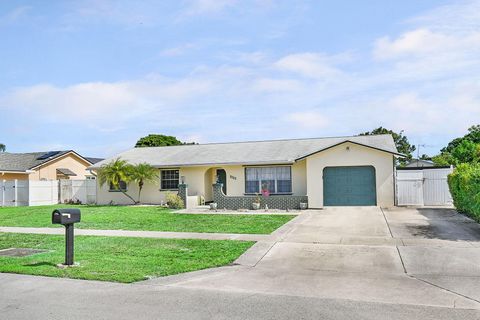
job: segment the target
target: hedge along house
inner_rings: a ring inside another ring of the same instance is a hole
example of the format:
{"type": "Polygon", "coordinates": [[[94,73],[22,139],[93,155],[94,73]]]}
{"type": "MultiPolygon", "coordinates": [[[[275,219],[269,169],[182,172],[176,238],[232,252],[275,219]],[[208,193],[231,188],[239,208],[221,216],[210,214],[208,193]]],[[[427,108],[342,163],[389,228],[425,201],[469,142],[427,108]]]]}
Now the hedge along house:
{"type": "MultiPolygon", "coordinates": [[[[187,208],[199,204],[201,198],[208,202],[217,202],[219,208],[236,209],[249,208],[259,192],[269,196],[261,196],[263,204],[267,204],[269,208],[289,209],[298,208],[301,202],[308,202],[309,208],[320,208],[324,206],[347,206],[351,205],[368,206],[394,206],[394,161],[396,156],[403,156],[398,153],[391,135],[362,136],[223,143],[161,147],[135,148],[95,164],[91,169],[98,169],[116,158],[121,158],[133,164],[146,162],[159,169],[159,183],[144,185],[141,202],[155,204],[165,203],[165,192],[178,192],[187,204],[187,208]]],[[[97,200],[99,204],[130,204],[130,200],[110,186],[98,186],[97,200]]],[[[137,187],[129,183],[127,193],[134,195],[138,192],[137,187]]]]}

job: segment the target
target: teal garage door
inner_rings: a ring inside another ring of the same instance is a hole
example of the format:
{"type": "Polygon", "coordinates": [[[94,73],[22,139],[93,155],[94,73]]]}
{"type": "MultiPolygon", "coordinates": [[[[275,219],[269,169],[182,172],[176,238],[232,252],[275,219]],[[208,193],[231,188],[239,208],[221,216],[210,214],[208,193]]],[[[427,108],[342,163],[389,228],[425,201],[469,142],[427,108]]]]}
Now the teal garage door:
{"type": "Polygon", "coordinates": [[[375,171],[374,167],[370,166],[354,166],[350,167],[325,167],[323,174],[324,206],[372,206],[376,205],[376,194],[375,171]]]}

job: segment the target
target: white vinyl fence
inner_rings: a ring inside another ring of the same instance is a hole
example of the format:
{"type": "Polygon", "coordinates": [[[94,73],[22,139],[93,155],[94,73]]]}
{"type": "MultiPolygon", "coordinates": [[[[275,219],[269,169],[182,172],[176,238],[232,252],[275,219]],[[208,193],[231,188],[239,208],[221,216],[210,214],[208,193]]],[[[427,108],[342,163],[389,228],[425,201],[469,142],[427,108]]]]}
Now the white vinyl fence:
{"type": "Polygon", "coordinates": [[[437,206],[452,205],[453,201],[448,187],[447,176],[453,172],[453,168],[431,168],[426,167],[413,170],[396,170],[396,181],[397,205],[437,206]]]}
{"type": "Polygon", "coordinates": [[[71,201],[79,201],[84,204],[91,204],[96,203],[96,180],[60,180],[40,181],[18,180],[0,180],[0,206],[29,206],[48,205],[68,202],[71,201]]]}
{"type": "Polygon", "coordinates": [[[70,201],[75,201],[79,200],[82,204],[91,204],[96,203],[96,180],[59,180],[59,185],[60,189],[59,196],[59,202],[64,203],[70,201]]]}

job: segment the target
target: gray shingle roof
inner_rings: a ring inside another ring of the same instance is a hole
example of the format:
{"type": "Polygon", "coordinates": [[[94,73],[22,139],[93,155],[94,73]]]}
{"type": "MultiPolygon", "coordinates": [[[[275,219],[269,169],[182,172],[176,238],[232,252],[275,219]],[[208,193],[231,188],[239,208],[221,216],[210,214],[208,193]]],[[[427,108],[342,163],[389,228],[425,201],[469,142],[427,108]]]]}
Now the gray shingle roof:
{"type": "Polygon", "coordinates": [[[72,152],[72,150],[65,150],[61,151],[36,152],[28,153],[18,153],[0,152],[0,171],[17,171],[24,172],[40,165],[53,159],[61,156],[67,153],[72,152]],[[44,156],[48,154],[52,155],[49,158],[44,156]]]}
{"type": "Polygon", "coordinates": [[[64,151],[60,151],[52,157],[45,159],[39,160],[40,156],[47,154],[48,152],[19,153],[15,153],[3,152],[0,153],[0,170],[11,171],[25,171],[35,167],[54,158],[62,155],[69,152],[69,150],[64,151]]]}
{"type": "Polygon", "coordinates": [[[86,160],[93,164],[95,164],[105,159],[103,158],[99,158],[89,157],[85,157],[86,160]]]}
{"type": "Polygon", "coordinates": [[[119,157],[133,164],[145,162],[155,167],[162,167],[239,164],[274,164],[291,163],[298,159],[347,141],[368,146],[377,149],[394,154],[398,153],[391,135],[373,135],[369,136],[358,136],[323,138],[280,140],[225,143],[219,143],[162,147],[156,147],[134,148],[97,163],[89,168],[98,168],[114,159],[119,157]]]}

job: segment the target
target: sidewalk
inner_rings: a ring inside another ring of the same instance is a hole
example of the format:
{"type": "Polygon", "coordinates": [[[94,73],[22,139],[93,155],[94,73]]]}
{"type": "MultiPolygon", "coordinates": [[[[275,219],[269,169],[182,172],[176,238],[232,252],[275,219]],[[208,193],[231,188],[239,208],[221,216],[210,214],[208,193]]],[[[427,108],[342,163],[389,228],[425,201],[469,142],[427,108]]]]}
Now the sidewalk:
{"type": "MultiPolygon", "coordinates": [[[[106,230],[81,229],[77,228],[74,233],[77,235],[100,236],[136,237],[147,238],[158,238],[181,239],[195,239],[218,240],[230,240],[253,241],[267,241],[271,240],[271,235],[259,234],[237,234],[215,233],[174,232],[150,231],[106,230]]],[[[63,235],[65,232],[63,228],[41,228],[19,227],[0,227],[0,232],[13,233],[43,234],[58,235],[63,235]]]]}

